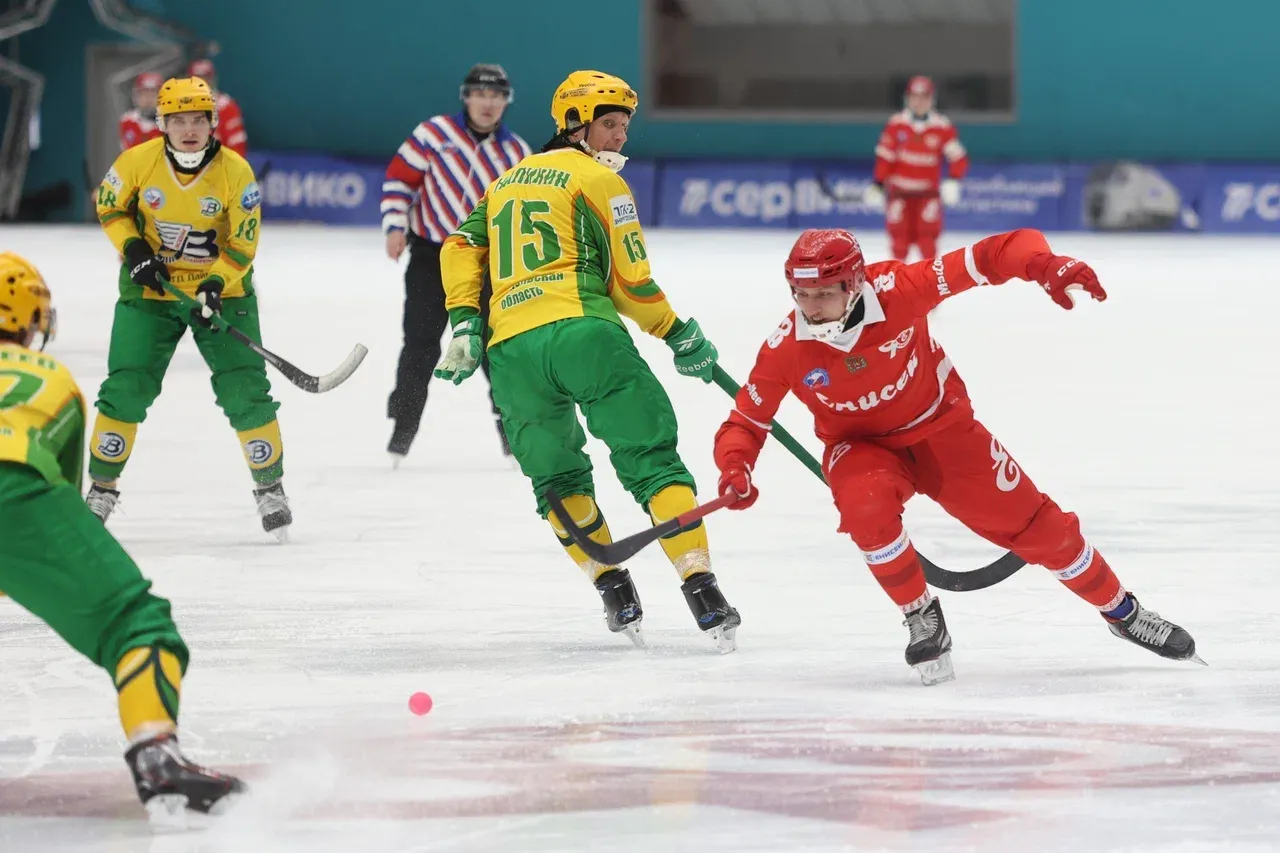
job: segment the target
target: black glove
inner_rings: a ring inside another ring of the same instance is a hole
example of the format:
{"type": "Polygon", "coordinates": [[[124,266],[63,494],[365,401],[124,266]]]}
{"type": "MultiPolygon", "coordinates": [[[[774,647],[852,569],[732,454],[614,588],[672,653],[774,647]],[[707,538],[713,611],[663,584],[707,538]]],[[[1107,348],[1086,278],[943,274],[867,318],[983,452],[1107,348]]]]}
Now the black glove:
{"type": "Polygon", "coordinates": [[[191,323],[203,326],[216,332],[218,329],[209,318],[212,314],[221,312],[222,306],[222,300],[221,295],[224,288],[224,283],[222,279],[216,276],[209,276],[196,289],[196,299],[203,305],[191,308],[191,323]]]}
{"type": "Polygon", "coordinates": [[[128,265],[130,278],[135,284],[148,288],[161,296],[165,293],[162,281],[167,280],[167,269],[164,264],[153,252],[145,240],[137,239],[128,243],[124,250],[125,261],[128,265]]]}

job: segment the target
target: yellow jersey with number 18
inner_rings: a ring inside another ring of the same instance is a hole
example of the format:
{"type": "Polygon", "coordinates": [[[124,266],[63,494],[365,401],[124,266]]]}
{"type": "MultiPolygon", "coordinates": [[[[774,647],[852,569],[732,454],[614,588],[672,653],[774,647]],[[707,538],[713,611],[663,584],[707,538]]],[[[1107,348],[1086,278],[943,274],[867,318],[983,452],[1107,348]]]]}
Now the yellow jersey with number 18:
{"type": "MultiPolygon", "coordinates": [[[[261,195],[250,164],[237,153],[222,146],[199,172],[193,175],[176,171],[165,150],[166,140],[162,137],[139,144],[123,152],[104,177],[97,194],[97,216],[106,233],[121,254],[128,243],[142,238],[166,265],[171,283],[190,296],[207,277],[218,277],[224,282],[223,298],[240,297],[252,292],[252,263],[258,246],[261,195]]],[[[145,289],[140,289],[144,297],[172,299],[145,289]]]]}
{"type": "Polygon", "coordinates": [[[85,415],[85,404],[77,385],[67,368],[49,356],[11,343],[0,343],[0,461],[28,465],[52,483],[67,482],[80,489],[82,480],[85,415]]]}
{"type": "Polygon", "coordinates": [[[625,180],[578,149],[566,148],[529,156],[490,185],[482,200],[442,247],[441,262],[447,306],[454,321],[479,309],[480,292],[486,270],[492,282],[489,346],[550,322],[576,317],[599,317],[621,325],[620,314],[628,316],[647,332],[662,338],[677,319],[661,289],[654,283],[633,196],[625,180]]]}

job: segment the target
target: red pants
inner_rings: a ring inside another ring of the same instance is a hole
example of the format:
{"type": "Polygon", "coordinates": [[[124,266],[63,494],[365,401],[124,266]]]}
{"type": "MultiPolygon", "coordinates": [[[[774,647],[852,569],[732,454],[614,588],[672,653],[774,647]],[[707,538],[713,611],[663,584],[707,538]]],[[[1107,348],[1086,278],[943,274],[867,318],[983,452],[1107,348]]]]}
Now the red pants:
{"type": "Polygon", "coordinates": [[[912,245],[919,246],[922,260],[937,256],[937,242],[943,226],[943,207],[937,195],[908,196],[891,194],[886,205],[886,226],[891,245],[891,253],[895,259],[905,261],[912,245]]]}
{"type": "Polygon", "coordinates": [[[1078,595],[1104,611],[1117,606],[1125,593],[1104,559],[1083,539],[1076,514],[1065,512],[1037,488],[1003,447],[978,421],[968,417],[915,444],[894,451],[864,440],[832,443],[825,452],[824,467],[841,520],[840,531],[852,535],[877,579],[899,606],[909,609],[925,596],[923,572],[901,521],[905,502],[917,492],[925,494],[978,535],[1034,564],[1045,566],[1078,595]]]}

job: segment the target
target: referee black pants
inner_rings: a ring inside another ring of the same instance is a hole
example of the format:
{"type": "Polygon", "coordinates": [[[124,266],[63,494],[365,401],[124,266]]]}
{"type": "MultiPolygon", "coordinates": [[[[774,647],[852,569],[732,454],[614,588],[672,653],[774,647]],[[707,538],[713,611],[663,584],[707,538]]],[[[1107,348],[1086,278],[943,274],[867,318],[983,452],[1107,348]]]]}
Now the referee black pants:
{"type": "MultiPolygon", "coordinates": [[[[428,395],[428,386],[442,353],[442,337],[449,324],[440,265],[441,246],[410,234],[408,240],[410,259],[405,275],[405,297],[403,319],[403,344],[397,368],[396,385],[388,400],[388,417],[396,421],[395,432],[411,438],[418,430],[428,395]]],[[[487,276],[480,297],[483,326],[487,331],[491,288],[487,276]]],[[[481,360],[481,367],[488,379],[489,363],[487,357],[481,360]]]]}

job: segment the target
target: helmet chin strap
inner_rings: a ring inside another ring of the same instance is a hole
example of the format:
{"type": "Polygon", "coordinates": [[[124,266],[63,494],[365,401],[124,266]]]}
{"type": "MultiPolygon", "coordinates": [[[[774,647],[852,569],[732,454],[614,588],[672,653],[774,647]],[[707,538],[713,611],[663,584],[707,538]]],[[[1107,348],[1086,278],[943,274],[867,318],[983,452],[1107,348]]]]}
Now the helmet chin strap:
{"type": "Polygon", "coordinates": [[[166,146],[176,162],[183,168],[188,169],[193,169],[198,167],[208,151],[208,144],[195,152],[186,152],[175,148],[166,137],[166,146]]]}
{"type": "Polygon", "coordinates": [[[585,135],[579,143],[582,150],[591,156],[597,162],[616,173],[621,171],[628,159],[627,157],[618,152],[596,151],[587,144],[585,135]]]}
{"type": "Polygon", "coordinates": [[[843,313],[838,319],[819,323],[812,320],[801,310],[810,332],[815,339],[824,342],[829,342],[846,331],[845,326],[861,298],[861,286],[848,294],[846,307],[843,313]]]}

